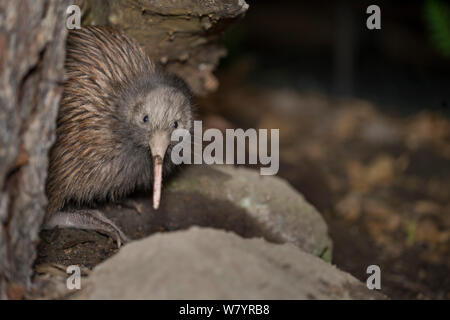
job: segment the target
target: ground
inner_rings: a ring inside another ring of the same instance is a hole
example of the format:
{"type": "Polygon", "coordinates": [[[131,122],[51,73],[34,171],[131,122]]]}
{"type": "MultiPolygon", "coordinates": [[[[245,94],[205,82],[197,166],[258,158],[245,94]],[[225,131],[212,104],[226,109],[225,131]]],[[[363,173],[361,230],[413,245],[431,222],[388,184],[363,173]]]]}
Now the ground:
{"type": "Polygon", "coordinates": [[[244,66],[224,73],[220,92],[216,95],[200,101],[202,116],[210,127],[280,128],[280,170],[278,175],[286,179],[312,203],[316,206],[326,219],[334,245],[333,263],[363,281],[367,280],[366,267],[375,263],[381,267],[383,292],[394,299],[450,299],[450,259],[450,122],[447,116],[438,110],[417,112],[408,114],[394,113],[387,107],[356,99],[335,99],[320,93],[299,91],[271,86],[256,86],[238,82],[244,66]]]}

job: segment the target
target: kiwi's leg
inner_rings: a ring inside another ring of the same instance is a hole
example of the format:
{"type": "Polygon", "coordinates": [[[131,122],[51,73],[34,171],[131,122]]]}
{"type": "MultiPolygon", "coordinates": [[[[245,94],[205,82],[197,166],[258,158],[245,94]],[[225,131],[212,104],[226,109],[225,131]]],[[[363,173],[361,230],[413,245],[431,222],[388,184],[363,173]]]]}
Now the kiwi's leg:
{"type": "Polygon", "coordinates": [[[67,211],[59,211],[53,214],[43,226],[44,229],[52,229],[56,227],[65,228],[73,228],[94,230],[112,237],[116,242],[119,248],[123,244],[130,241],[128,237],[123,233],[121,229],[117,226],[99,210],[71,210],[67,211]]]}

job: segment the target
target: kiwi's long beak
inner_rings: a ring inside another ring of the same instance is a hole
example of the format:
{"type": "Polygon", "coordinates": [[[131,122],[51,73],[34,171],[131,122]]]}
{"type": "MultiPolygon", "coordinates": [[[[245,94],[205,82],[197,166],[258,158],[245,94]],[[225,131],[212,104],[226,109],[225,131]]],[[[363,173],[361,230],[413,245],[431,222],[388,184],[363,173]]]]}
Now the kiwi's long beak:
{"type": "Polygon", "coordinates": [[[168,135],[163,132],[155,132],[150,139],[149,143],[150,147],[152,153],[154,170],[153,179],[153,207],[155,210],[159,208],[161,196],[162,181],[163,163],[164,157],[168,146],[170,141],[168,135]]]}
{"type": "Polygon", "coordinates": [[[162,177],[163,159],[158,155],[153,157],[154,171],[154,175],[153,196],[153,207],[155,210],[159,208],[161,195],[162,181],[162,177]]]}

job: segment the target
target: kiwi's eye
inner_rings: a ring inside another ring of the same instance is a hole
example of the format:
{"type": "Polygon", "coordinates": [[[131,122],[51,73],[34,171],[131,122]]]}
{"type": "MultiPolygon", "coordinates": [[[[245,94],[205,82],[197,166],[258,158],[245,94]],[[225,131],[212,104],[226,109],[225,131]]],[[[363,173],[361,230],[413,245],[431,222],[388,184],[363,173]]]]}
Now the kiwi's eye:
{"type": "Polygon", "coordinates": [[[175,121],[173,125],[173,126],[175,129],[178,128],[178,121],[175,121]]]}
{"type": "Polygon", "coordinates": [[[143,119],[144,124],[145,123],[148,122],[148,118],[149,120],[148,115],[145,115],[143,119]]]}

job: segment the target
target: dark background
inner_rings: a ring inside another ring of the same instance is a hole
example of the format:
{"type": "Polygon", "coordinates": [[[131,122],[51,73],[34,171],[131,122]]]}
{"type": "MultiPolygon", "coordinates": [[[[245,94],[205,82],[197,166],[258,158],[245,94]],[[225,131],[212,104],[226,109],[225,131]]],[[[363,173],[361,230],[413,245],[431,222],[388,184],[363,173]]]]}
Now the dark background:
{"type": "Polygon", "coordinates": [[[227,34],[226,39],[230,54],[223,65],[226,66],[233,61],[247,55],[253,58],[257,67],[251,75],[251,81],[260,84],[291,87],[301,91],[309,90],[332,94],[356,96],[376,102],[383,106],[387,105],[394,110],[413,112],[423,109],[437,109],[446,108],[450,95],[450,58],[443,55],[432,40],[433,34],[426,16],[425,1],[271,1],[248,1],[250,9],[244,20],[227,34]],[[381,9],[382,30],[367,30],[366,25],[366,7],[376,3],[381,9]]]}

